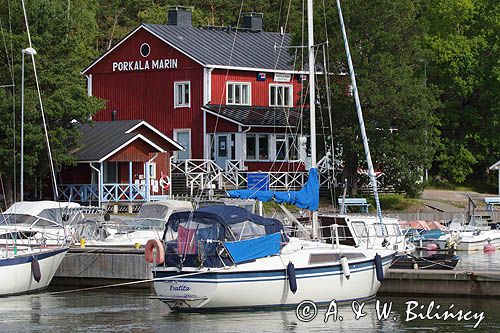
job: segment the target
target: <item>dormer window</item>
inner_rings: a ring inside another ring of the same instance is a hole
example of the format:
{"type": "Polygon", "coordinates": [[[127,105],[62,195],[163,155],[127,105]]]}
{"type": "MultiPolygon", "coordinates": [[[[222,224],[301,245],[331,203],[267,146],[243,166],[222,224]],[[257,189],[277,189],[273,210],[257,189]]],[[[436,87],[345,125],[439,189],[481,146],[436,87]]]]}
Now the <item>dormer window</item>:
{"type": "Polygon", "coordinates": [[[292,94],[292,90],[293,90],[291,85],[287,85],[271,84],[270,86],[269,101],[269,105],[272,106],[290,107],[293,105],[292,94]]]}
{"type": "Polygon", "coordinates": [[[227,101],[226,101],[228,105],[251,105],[250,95],[251,97],[251,87],[250,83],[227,82],[227,87],[227,101]]]}

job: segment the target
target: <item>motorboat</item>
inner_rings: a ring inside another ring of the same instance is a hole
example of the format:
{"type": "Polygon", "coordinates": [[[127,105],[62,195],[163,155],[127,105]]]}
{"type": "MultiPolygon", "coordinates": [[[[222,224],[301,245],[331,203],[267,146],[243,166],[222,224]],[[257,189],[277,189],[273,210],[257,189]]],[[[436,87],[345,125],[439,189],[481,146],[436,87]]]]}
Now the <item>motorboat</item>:
{"type": "Polygon", "coordinates": [[[130,220],[126,220],[119,224],[106,223],[104,228],[107,236],[103,239],[99,239],[98,235],[102,235],[102,230],[96,225],[97,229],[88,230],[80,236],[86,238],[85,242],[86,246],[111,247],[123,247],[144,246],[149,239],[161,239],[164,233],[166,222],[173,213],[180,211],[191,211],[193,208],[191,202],[178,200],[166,200],[162,201],[147,202],[142,205],[136,217],[130,220]]]}
{"type": "Polygon", "coordinates": [[[482,220],[480,216],[472,216],[467,224],[464,219],[454,219],[448,227],[449,232],[435,239],[435,243],[439,249],[446,249],[453,248],[459,251],[474,251],[483,250],[487,246],[492,246],[496,248],[500,248],[500,230],[494,229],[482,220]]]}
{"type": "Polygon", "coordinates": [[[427,270],[431,269],[446,270],[453,270],[457,265],[460,257],[451,253],[433,253],[425,255],[402,254],[395,257],[390,269],[423,269],[427,270]]]}
{"type": "Polygon", "coordinates": [[[75,232],[74,226],[80,221],[83,216],[79,203],[67,202],[45,201],[23,201],[15,203],[7,209],[4,213],[0,214],[0,244],[33,246],[44,245],[54,246],[59,245],[66,245],[74,242],[75,232]]]}

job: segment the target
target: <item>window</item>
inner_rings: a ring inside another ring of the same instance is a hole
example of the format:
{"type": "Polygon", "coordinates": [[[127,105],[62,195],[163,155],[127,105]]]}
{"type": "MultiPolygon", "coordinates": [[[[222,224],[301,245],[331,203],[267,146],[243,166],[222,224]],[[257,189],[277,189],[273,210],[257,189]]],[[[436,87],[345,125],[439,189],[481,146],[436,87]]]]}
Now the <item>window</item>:
{"type": "Polygon", "coordinates": [[[270,85],[269,106],[281,106],[292,107],[292,85],[270,85]]]}
{"type": "Polygon", "coordinates": [[[246,137],[246,159],[251,160],[256,160],[257,158],[256,151],[256,134],[247,134],[246,137]]]}
{"type": "Polygon", "coordinates": [[[276,160],[297,160],[299,154],[298,147],[299,145],[297,136],[293,135],[277,134],[275,138],[275,144],[276,160]]]}
{"type": "Polygon", "coordinates": [[[140,47],[140,53],[142,57],[146,57],[149,56],[150,52],[150,48],[149,44],[145,43],[143,43],[140,47]]]}
{"type": "Polygon", "coordinates": [[[288,146],[289,160],[298,160],[299,156],[299,141],[298,143],[299,138],[297,136],[293,136],[291,135],[289,136],[288,137],[288,146]]]}
{"type": "Polygon", "coordinates": [[[259,160],[268,160],[269,158],[269,139],[267,134],[259,134],[259,150],[258,148],[259,154],[259,160]]]}
{"type": "Polygon", "coordinates": [[[286,158],[286,136],[284,135],[276,135],[276,160],[285,160],[286,158]]]}
{"type": "Polygon", "coordinates": [[[156,179],[156,163],[154,162],[150,162],[149,165],[149,175],[150,179],[156,179]]]}
{"type": "Polygon", "coordinates": [[[174,85],[174,106],[175,108],[180,107],[190,107],[190,82],[188,81],[186,82],[175,82],[174,85]]]}
{"type": "Polygon", "coordinates": [[[246,160],[269,160],[269,134],[246,134],[246,160]]]}
{"type": "Polygon", "coordinates": [[[250,83],[227,83],[227,104],[240,105],[250,105],[250,83]]]}

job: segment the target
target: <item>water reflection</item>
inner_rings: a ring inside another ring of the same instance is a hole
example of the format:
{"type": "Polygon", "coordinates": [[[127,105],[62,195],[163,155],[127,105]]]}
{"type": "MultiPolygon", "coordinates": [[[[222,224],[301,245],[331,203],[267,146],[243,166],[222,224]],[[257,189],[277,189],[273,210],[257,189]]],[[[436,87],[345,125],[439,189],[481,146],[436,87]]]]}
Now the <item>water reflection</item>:
{"type": "MultiPolygon", "coordinates": [[[[333,321],[331,316],[325,324],[324,319],[327,307],[319,307],[317,317],[310,322],[299,321],[293,309],[282,311],[229,312],[207,313],[184,313],[170,312],[167,306],[155,299],[149,291],[112,290],[106,291],[67,294],[53,296],[47,293],[3,298],[0,304],[0,331],[11,332],[168,332],[194,332],[198,333],[221,332],[315,332],[333,331],[348,332],[426,332],[430,331],[449,332],[459,332],[473,329],[474,322],[465,322],[434,320],[416,320],[406,323],[406,302],[412,298],[380,298],[381,304],[392,302],[392,310],[387,318],[378,320],[375,301],[365,303],[362,312],[366,314],[357,320],[350,305],[339,306],[338,313],[342,320],[333,321]]],[[[465,298],[437,298],[436,302],[446,309],[453,303],[456,309],[471,310],[477,312],[484,311],[486,317],[476,331],[483,332],[489,331],[500,332],[500,315],[497,310],[500,306],[500,301],[493,299],[465,298]]],[[[432,298],[417,298],[421,304],[428,305],[432,298]]]]}
{"type": "Polygon", "coordinates": [[[456,252],[460,259],[458,263],[456,269],[470,270],[485,271],[500,271],[500,249],[495,252],[489,252],[485,253],[481,251],[473,252],[456,252]]]}

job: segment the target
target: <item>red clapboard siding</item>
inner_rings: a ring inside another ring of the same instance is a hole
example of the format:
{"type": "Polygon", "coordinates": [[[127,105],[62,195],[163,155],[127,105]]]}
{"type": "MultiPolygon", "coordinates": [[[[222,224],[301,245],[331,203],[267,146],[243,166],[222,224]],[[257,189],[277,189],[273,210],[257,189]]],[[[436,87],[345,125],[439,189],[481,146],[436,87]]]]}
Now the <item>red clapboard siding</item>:
{"type": "Polygon", "coordinates": [[[269,84],[284,84],[293,86],[293,106],[298,107],[300,99],[300,94],[302,90],[302,84],[298,82],[298,75],[293,75],[290,82],[273,82],[274,73],[266,73],[266,77],[265,81],[257,81],[257,76],[258,72],[240,71],[229,71],[229,73],[225,70],[214,70],[212,73],[211,104],[226,104],[226,82],[247,82],[251,83],[251,104],[254,106],[269,106],[269,84]]]}
{"type": "Polygon", "coordinates": [[[117,120],[141,119],[146,121],[170,137],[173,137],[173,128],[191,128],[196,135],[192,135],[191,150],[194,158],[201,158],[203,154],[203,120],[200,107],[203,100],[203,67],[166,44],[145,30],[140,29],[85,73],[92,75],[92,95],[107,100],[106,107],[94,116],[94,121],[102,121],[111,120],[111,111],[117,110],[117,120]],[[159,59],[177,59],[177,69],[128,71],[113,71],[113,62],[124,61],[150,61],[159,59]],[[179,81],[190,81],[191,95],[191,108],[174,108],[174,83],[179,81]],[[151,49],[150,55],[144,59],[139,52],[140,46],[145,42],[149,44],[151,49]]]}

